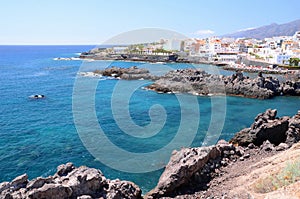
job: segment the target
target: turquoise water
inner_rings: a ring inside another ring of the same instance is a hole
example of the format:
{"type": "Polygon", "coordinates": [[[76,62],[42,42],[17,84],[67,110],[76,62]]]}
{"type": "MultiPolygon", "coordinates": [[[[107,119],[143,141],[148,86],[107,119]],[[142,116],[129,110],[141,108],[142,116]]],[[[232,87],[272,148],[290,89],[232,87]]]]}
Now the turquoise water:
{"type": "MultiPolygon", "coordinates": [[[[83,61],[56,61],[52,58],[61,57],[69,57],[76,56],[76,53],[88,50],[94,46],[0,46],[0,181],[8,181],[21,174],[26,173],[32,178],[42,175],[47,176],[54,173],[58,165],[69,161],[78,165],[84,165],[101,169],[108,178],[117,178],[134,181],[145,191],[154,187],[162,170],[141,174],[132,174],[111,169],[95,159],[87,150],[82,143],[74,125],[72,109],[72,102],[73,86],[77,73],[83,61]],[[46,99],[40,100],[32,100],[27,97],[35,93],[47,95],[46,99]]],[[[105,80],[99,82],[96,92],[96,112],[99,123],[111,141],[122,148],[132,152],[141,153],[151,152],[162,147],[171,141],[179,126],[181,110],[176,95],[159,94],[141,89],[137,89],[130,99],[129,109],[132,120],[139,125],[144,126],[150,123],[148,112],[150,107],[155,104],[160,104],[166,109],[167,119],[165,125],[159,134],[151,139],[138,140],[124,134],[115,122],[111,109],[111,94],[119,80],[105,80]]],[[[279,97],[269,100],[248,99],[237,97],[226,97],[226,115],[225,124],[220,139],[228,139],[236,132],[250,125],[256,115],[268,108],[277,108],[279,116],[288,115],[294,115],[300,108],[300,97],[279,97]]],[[[211,122],[211,97],[197,97],[201,116],[198,130],[192,146],[200,146],[211,122]]],[[[104,68],[112,65],[126,67],[137,65],[141,67],[154,68],[159,66],[152,64],[125,62],[100,62],[86,62],[84,70],[92,70],[96,68],[104,68]]],[[[187,64],[169,64],[165,67],[180,68],[192,67],[187,64]]],[[[197,65],[195,66],[209,70],[211,66],[205,65],[197,65]]],[[[220,70],[221,74],[231,74],[231,72],[220,70]]],[[[166,70],[154,70],[158,73],[162,73],[166,70]]],[[[139,81],[146,85],[150,81],[139,81]]],[[[190,121],[193,122],[194,117],[190,114],[190,121]]],[[[121,81],[126,85],[131,82],[121,81]]],[[[87,77],[84,81],[90,81],[87,77]]],[[[120,101],[123,93],[120,93],[120,101]]]]}

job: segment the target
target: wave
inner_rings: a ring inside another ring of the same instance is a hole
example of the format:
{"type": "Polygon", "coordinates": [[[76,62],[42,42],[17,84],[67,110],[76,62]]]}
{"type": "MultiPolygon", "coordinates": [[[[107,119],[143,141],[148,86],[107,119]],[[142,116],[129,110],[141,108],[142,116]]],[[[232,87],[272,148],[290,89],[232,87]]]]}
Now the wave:
{"type": "Polygon", "coordinates": [[[48,72],[42,71],[44,72],[37,72],[30,76],[38,77],[41,76],[45,76],[49,75],[49,72],[48,72]]]}
{"type": "Polygon", "coordinates": [[[43,69],[47,71],[58,70],[68,70],[74,68],[74,66],[64,66],[62,67],[47,67],[43,69]]]}
{"type": "Polygon", "coordinates": [[[56,57],[58,58],[54,58],[53,60],[58,61],[76,61],[83,60],[81,58],[77,57],[69,57],[63,58],[65,57],[56,57]]]}

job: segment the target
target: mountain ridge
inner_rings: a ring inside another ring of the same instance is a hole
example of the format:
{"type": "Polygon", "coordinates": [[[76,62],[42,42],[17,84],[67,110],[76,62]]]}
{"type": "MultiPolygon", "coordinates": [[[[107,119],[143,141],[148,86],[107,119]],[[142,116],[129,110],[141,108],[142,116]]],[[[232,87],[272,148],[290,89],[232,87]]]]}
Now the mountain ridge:
{"type": "Polygon", "coordinates": [[[262,27],[253,28],[246,30],[238,31],[236,32],[223,35],[220,37],[224,37],[243,38],[247,38],[262,39],[277,36],[293,36],[296,31],[300,31],[300,19],[286,23],[282,24],[272,23],[268,25],[260,26],[262,27]]]}

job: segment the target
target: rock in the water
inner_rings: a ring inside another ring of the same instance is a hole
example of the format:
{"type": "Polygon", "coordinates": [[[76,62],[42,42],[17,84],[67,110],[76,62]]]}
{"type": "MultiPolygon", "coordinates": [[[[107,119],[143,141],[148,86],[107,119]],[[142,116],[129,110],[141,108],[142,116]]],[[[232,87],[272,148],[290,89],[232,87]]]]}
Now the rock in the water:
{"type": "Polygon", "coordinates": [[[154,80],[158,79],[158,77],[151,74],[150,74],[149,70],[148,70],[144,68],[139,68],[135,66],[133,66],[129,68],[114,67],[110,67],[103,70],[96,70],[93,72],[86,72],[80,73],[81,75],[86,76],[94,76],[96,77],[100,75],[123,79],[126,80],[130,80],[147,79],[154,80]]]}

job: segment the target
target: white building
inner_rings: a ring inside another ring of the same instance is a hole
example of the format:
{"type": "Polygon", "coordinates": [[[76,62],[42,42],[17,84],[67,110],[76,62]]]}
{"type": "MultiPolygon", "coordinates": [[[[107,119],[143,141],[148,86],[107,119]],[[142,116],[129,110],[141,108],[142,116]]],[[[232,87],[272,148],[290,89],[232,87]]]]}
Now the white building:
{"type": "Polygon", "coordinates": [[[300,31],[299,31],[295,32],[295,33],[293,37],[294,40],[296,41],[300,41],[300,31]]]}
{"type": "Polygon", "coordinates": [[[179,39],[166,39],[168,40],[164,40],[163,49],[171,51],[181,51],[183,47],[182,44],[183,41],[179,39]]]}
{"type": "Polygon", "coordinates": [[[221,52],[217,53],[217,54],[215,62],[216,61],[224,63],[235,63],[237,61],[238,57],[238,53],[236,52],[221,52]]]}
{"type": "Polygon", "coordinates": [[[117,46],[119,47],[113,47],[112,49],[115,54],[123,54],[127,52],[128,51],[128,47],[121,47],[117,46]]]}
{"type": "Polygon", "coordinates": [[[289,60],[291,57],[291,55],[283,54],[278,54],[276,57],[276,64],[289,64],[289,60]]]}

